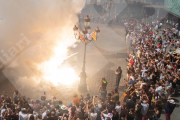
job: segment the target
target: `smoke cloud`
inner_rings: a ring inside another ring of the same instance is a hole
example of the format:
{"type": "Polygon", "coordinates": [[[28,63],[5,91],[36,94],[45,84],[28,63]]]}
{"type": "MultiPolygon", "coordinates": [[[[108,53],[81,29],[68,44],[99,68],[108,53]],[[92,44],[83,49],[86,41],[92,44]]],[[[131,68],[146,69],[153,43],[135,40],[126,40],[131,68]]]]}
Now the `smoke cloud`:
{"type": "MultiPolygon", "coordinates": [[[[41,74],[42,76],[41,65],[45,62],[51,60],[53,56],[57,56],[56,63],[58,58],[65,58],[68,54],[68,47],[74,46],[76,42],[74,38],[72,27],[77,24],[78,20],[77,14],[79,14],[85,4],[84,0],[15,0],[1,0],[0,3],[0,40],[1,44],[0,45],[1,49],[0,54],[0,67],[4,67],[3,73],[8,79],[22,95],[26,95],[32,98],[39,98],[39,96],[43,94],[43,91],[48,91],[52,90],[52,85],[48,82],[42,81],[41,74]],[[57,46],[62,49],[56,49],[57,46]]],[[[59,59],[61,64],[62,63],[61,59],[59,59]]]]}

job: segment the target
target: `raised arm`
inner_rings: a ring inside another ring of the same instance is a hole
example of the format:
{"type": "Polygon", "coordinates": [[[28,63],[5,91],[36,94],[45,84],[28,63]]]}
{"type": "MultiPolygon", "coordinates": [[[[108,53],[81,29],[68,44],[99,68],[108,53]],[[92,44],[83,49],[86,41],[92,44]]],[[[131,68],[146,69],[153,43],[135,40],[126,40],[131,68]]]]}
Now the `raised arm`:
{"type": "Polygon", "coordinates": [[[98,90],[99,94],[100,93],[101,87],[101,85],[98,90]]]}
{"type": "Polygon", "coordinates": [[[95,107],[95,102],[94,104],[95,98],[95,96],[93,96],[93,100],[92,102],[94,109],[95,107]]]}

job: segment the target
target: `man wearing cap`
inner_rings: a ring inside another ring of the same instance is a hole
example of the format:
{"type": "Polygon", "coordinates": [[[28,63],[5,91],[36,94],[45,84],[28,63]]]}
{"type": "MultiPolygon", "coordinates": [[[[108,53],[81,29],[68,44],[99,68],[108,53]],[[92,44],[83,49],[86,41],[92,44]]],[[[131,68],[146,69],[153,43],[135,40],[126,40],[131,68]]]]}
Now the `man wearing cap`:
{"type": "Polygon", "coordinates": [[[170,115],[171,115],[173,111],[176,106],[176,105],[173,99],[171,99],[170,95],[168,98],[167,105],[165,109],[166,120],[170,120],[170,115]]]}
{"type": "Polygon", "coordinates": [[[63,116],[63,114],[68,114],[68,110],[66,106],[64,105],[63,104],[60,108],[60,115],[63,116]]]}
{"type": "Polygon", "coordinates": [[[73,106],[71,102],[68,104],[68,110],[69,116],[71,114],[71,110],[72,106],[73,106]]]}
{"type": "Polygon", "coordinates": [[[120,81],[122,72],[120,65],[116,71],[115,70],[116,78],[116,86],[118,89],[120,81]]]}

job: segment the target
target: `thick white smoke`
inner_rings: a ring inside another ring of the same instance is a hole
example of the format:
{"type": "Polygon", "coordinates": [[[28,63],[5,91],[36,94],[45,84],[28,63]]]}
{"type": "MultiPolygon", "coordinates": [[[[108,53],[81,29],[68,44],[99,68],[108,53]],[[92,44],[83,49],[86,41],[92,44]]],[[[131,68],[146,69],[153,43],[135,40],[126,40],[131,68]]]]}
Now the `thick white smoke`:
{"type": "Polygon", "coordinates": [[[39,96],[43,94],[43,91],[49,91],[53,89],[50,83],[43,81],[42,75],[45,74],[44,69],[49,69],[49,67],[56,67],[55,63],[52,66],[46,65],[42,67],[47,61],[54,62],[62,62],[62,58],[66,58],[68,54],[68,47],[73,46],[76,41],[74,37],[72,28],[78,21],[77,13],[78,15],[84,6],[84,0],[15,0],[0,0],[0,18],[3,18],[0,21],[0,45],[1,49],[0,53],[0,67],[6,67],[3,71],[4,74],[8,79],[22,95],[26,95],[35,98],[39,98],[39,96]],[[8,62],[11,64],[7,66],[8,62]]]}

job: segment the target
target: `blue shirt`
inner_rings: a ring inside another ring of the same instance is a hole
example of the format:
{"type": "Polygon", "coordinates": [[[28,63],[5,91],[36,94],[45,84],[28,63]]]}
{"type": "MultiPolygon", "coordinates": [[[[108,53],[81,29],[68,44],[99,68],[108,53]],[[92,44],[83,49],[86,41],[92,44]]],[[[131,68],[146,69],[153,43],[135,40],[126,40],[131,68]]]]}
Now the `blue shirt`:
{"type": "Polygon", "coordinates": [[[178,30],[175,30],[175,34],[179,33],[178,32],[178,30]]]}
{"type": "Polygon", "coordinates": [[[176,106],[176,104],[171,104],[168,100],[167,105],[165,109],[165,112],[170,115],[171,115],[173,111],[176,106]]]}
{"type": "Polygon", "coordinates": [[[92,98],[91,97],[88,99],[86,100],[92,101],[92,98]]]}
{"type": "Polygon", "coordinates": [[[129,84],[137,84],[132,80],[127,83],[129,84]]]}
{"type": "Polygon", "coordinates": [[[97,118],[95,119],[100,120],[101,120],[101,112],[99,108],[97,107],[95,107],[94,110],[95,113],[97,113],[97,118]]]}

